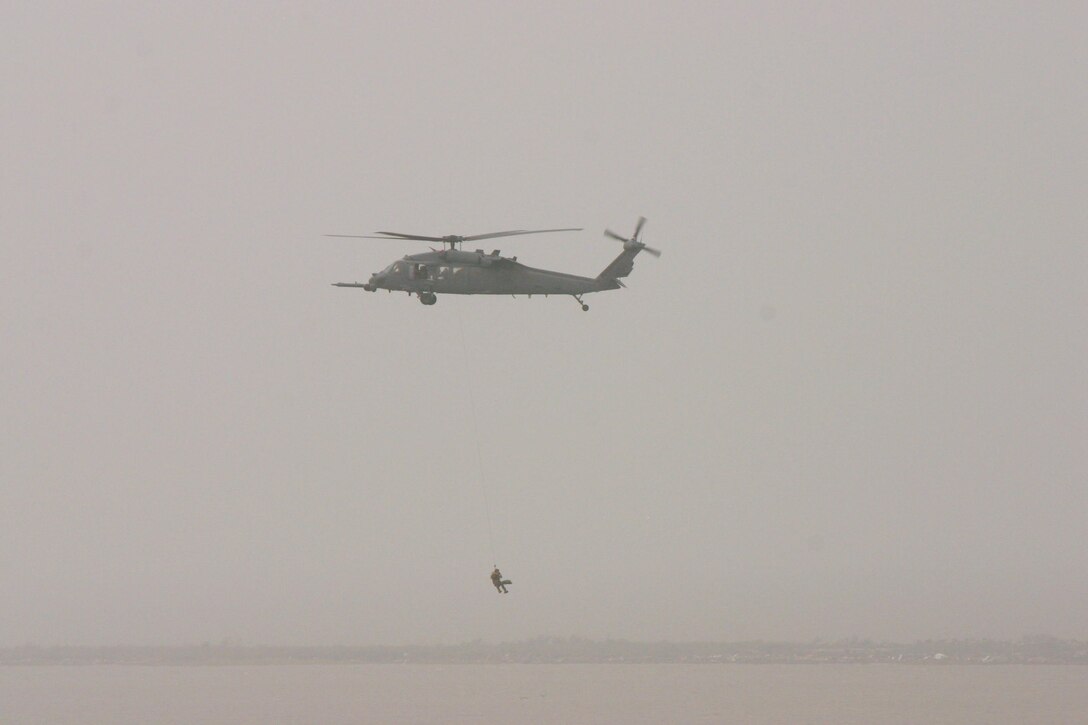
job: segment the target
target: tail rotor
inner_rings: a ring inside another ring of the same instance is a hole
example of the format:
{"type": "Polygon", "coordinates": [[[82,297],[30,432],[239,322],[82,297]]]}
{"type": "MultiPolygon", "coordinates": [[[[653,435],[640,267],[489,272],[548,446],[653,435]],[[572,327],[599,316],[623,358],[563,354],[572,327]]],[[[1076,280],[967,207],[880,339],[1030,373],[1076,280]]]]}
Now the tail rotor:
{"type": "Polygon", "coordinates": [[[626,249],[644,251],[657,259],[662,255],[659,250],[649,247],[639,240],[639,236],[647,218],[640,216],[633,234],[631,238],[626,238],[616,233],[606,229],[604,233],[605,235],[623,243],[626,249]]]}

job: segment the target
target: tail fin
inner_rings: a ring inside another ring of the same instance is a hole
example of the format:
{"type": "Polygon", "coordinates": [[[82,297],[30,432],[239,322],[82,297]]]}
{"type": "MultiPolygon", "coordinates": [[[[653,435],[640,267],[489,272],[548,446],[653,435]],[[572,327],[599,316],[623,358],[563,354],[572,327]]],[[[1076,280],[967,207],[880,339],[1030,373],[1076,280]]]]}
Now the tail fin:
{"type": "Polygon", "coordinates": [[[598,276],[597,279],[602,281],[609,280],[613,280],[618,282],[619,278],[625,277],[629,275],[633,269],[633,260],[641,250],[640,246],[632,249],[625,248],[598,276]]]}

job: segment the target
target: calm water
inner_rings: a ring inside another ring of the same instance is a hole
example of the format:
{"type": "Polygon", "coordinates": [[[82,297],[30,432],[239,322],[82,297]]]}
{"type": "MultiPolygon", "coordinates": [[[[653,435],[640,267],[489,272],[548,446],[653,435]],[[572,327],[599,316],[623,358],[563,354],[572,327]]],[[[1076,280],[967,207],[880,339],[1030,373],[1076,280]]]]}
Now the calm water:
{"type": "Polygon", "coordinates": [[[0,723],[63,725],[69,723],[229,723],[236,725],[279,723],[692,723],[702,722],[871,724],[876,723],[1088,723],[1088,667],[1065,666],[707,665],[301,665],[297,666],[155,667],[124,666],[0,667],[0,723]]]}

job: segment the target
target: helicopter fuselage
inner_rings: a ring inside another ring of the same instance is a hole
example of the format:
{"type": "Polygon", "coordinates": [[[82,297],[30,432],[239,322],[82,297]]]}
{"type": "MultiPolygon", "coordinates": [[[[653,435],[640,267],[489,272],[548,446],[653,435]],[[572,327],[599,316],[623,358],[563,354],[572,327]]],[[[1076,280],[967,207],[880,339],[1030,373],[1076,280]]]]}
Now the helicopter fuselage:
{"type": "Polygon", "coordinates": [[[358,286],[370,291],[380,290],[403,291],[420,295],[436,294],[547,295],[574,295],[619,288],[620,284],[614,278],[592,278],[526,266],[511,258],[501,257],[497,251],[487,255],[481,251],[445,250],[406,256],[373,275],[366,284],[338,283],[338,286],[358,286]]]}

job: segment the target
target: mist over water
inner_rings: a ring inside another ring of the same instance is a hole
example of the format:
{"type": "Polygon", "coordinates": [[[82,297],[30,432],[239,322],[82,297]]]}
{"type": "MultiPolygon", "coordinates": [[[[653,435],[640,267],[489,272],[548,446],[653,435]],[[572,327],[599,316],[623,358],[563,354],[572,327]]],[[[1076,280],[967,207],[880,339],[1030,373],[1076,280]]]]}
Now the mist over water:
{"type": "MultiPolygon", "coordinates": [[[[7,4],[0,12],[3,169],[0,188],[0,644],[434,644],[574,636],[644,641],[1015,638],[1032,633],[1087,640],[1088,344],[1086,8],[1083,3],[944,5],[538,4],[192,4],[7,4]],[[642,238],[664,255],[637,258],[627,289],[590,295],[588,313],[567,298],[442,297],[430,308],[410,297],[329,286],[358,280],[426,244],[323,238],[324,233],[478,234],[507,229],[585,227],[584,233],[500,239],[502,252],[533,266],[595,276],[620,250],[603,229],[628,234],[641,214],[649,219],[642,238]],[[495,563],[514,584],[498,597],[487,578],[495,563]]],[[[137,697],[154,699],[168,673],[150,671],[137,697]]],[[[295,670],[263,670],[265,693],[295,670]]],[[[978,686],[1000,698],[1000,678],[978,686]]]]}

